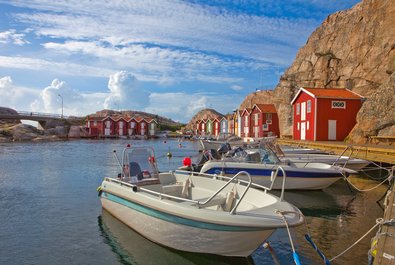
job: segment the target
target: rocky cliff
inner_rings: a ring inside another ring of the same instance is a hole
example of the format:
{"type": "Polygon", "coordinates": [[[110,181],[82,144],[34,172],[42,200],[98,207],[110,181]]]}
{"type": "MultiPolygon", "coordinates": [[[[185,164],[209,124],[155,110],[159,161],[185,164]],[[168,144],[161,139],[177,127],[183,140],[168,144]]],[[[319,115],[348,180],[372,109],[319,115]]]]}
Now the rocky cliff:
{"type": "MultiPolygon", "coordinates": [[[[297,91],[300,87],[333,88],[348,88],[368,98],[357,117],[357,124],[348,137],[349,142],[361,143],[366,141],[368,135],[375,134],[386,135],[392,131],[394,111],[393,102],[395,102],[393,87],[390,77],[395,70],[395,3],[391,0],[364,0],[349,10],[341,11],[331,15],[312,33],[304,47],[300,49],[293,63],[281,77],[278,84],[273,93],[261,94],[265,102],[274,102],[279,114],[281,134],[292,134],[292,111],[290,102],[297,91]],[[378,120],[387,113],[391,117],[384,123],[378,120]],[[376,121],[369,124],[365,121],[372,121],[376,121]],[[384,105],[388,101],[393,103],[384,105]]],[[[248,96],[240,106],[249,108],[251,100],[248,96]]]]}

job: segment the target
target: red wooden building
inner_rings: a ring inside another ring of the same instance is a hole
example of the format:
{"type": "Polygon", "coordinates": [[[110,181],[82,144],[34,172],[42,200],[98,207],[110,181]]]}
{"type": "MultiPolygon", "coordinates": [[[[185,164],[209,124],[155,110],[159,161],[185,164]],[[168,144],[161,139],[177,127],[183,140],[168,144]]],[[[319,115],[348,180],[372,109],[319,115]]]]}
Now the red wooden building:
{"type": "Polygon", "coordinates": [[[356,116],[364,101],[363,97],[347,89],[334,89],[312,88],[300,88],[291,102],[293,106],[293,139],[298,140],[326,141],[328,140],[343,141],[352,129],[356,123],[356,116]]]}
{"type": "Polygon", "coordinates": [[[102,120],[103,126],[102,130],[100,134],[103,136],[112,136],[116,135],[115,130],[115,121],[113,117],[107,116],[109,117],[106,117],[102,120]]]}
{"type": "Polygon", "coordinates": [[[128,134],[129,136],[136,135],[137,133],[137,122],[136,118],[132,117],[133,118],[129,118],[128,123],[128,134]]]}
{"type": "Polygon", "coordinates": [[[117,117],[119,118],[115,119],[115,129],[114,134],[118,136],[127,136],[128,134],[128,118],[122,117],[117,117]]]}
{"type": "Polygon", "coordinates": [[[214,136],[218,136],[220,132],[220,123],[221,117],[215,117],[212,119],[213,129],[212,131],[214,136]]]}
{"type": "Polygon", "coordinates": [[[103,117],[94,117],[96,116],[90,117],[88,115],[86,122],[86,127],[90,136],[98,136],[103,134],[103,117]]]}
{"type": "Polygon", "coordinates": [[[251,122],[250,118],[251,110],[250,108],[247,108],[242,111],[240,116],[241,118],[241,125],[240,123],[241,129],[241,137],[251,137],[251,122]]]}
{"type": "Polygon", "coordinates": [[[272,104],[254,104],[250,115],[251,119],[251,124],[250,128],[252,128],[251,134],[250,132],[251,137],[258,138],[270,136],[280,136],[279,123],[277,112],[275,106],[272,104]]]}

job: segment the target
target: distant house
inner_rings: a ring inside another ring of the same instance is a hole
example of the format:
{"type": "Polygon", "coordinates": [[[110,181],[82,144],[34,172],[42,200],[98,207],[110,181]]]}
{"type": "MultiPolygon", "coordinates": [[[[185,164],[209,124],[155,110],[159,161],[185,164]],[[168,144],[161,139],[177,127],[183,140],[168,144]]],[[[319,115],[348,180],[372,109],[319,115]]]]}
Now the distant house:
{"type": "Polygon", "coordinates": [[[90,136],[105,137],[130,136],[134,135],[138,135],[155,136],[157,129],[157,120],[150,118],[136,117],[120,116],[108,116],[104,117],[92,116],[88,116],[86,121],[86,125],[90,136]]]}
{"type": "Polygon", "coordinates": [[[234,116],[233,114],[229,114],[227,115],[228,127],[227,132],[231,134],[235,134],[234,125],[234,116]]]}
{"type": "Polygon", "coordinates": [[[228,124],[229,120],[228,122],[227,116],[225,116],[221,118],[220,121],[220,133],[228,133],[228,124]]]}
{"type": "Polygon", "coordinates": [[[103,126],[101,134],[103,136],[115,136],[115,120],[110,116],[106,116],[102,121],[104,126],[103,126]]]}
{"type": "Polygon", "coordinates": [[[241,137],[251,137],[250,132],[250,117],[251,109],[249,108],[247,108],[242,111],[240,116],[241,118],[241,127],[242,131],[241,133],[241,137]]]}
{"type": "Polygon", "coordinates": [[[137,133],[137,123],[138,125],[136,118],[133,117],[128,120],[128,134],[129,136],[136,135],[137,133]]]}
{"type": "Polygon", "coordinates": [[[202,135],[202,132],[205,130],[201,127],[203,127],[203,120],[200,120],[200,119],[196,121],[196,130],[195,134],[198,135],[202,135]]]}
{"type": "Polygon", "coordinates": [[[343,141],[352,129],[356,123],[356,116],[363,103],[364,98],[356,93],[346,89],[334,89],[312,88],[300,88],[291,102],[293,109],[293,139],[300,140],[325,141],[330,140],[343,141]]]}
{"type": "Polygon", "coordinates": [[[211,119],[207,119],[206,122],[206,135],[212,135],[213,133],[213,121],[211,119]]]}
{"type": "Polygon", "coordinates": [[[128,132],[128,119],[122,116],[115,119],[115,131],[114,129],[115,135],[122,136],[127,136],[128,132]]]}
{"type": "Polygon", "coordinates": [[[279,128],[279,122],[277,112],[273,104],[254,104],[251,113],[251,129],[252,127],[251,137],[257,138],[271,136],[279,136],[280,133],[279,128]]]}
{"type": "Polygon", "coordinates": [[[99,136],[102,134],[103,128],[103,117],[92,116],[88,116],[86,120],[86,126],[88,130],[89,135],[92,136],[99,136]]]}
{"type": "Polygon", "coordinates": [[[220,120],[221,118],[217,116],[216,118],[215,116],[212,120],[213,128],[213,135],[217,136],[218,134],[219,136],[220,128],[220,120]]]}
{"type": "Polygon", "coordinates": [[[155,135],[157,131],[158,125],[156,120],[151,118],[146,118],[146,120],[148,124],[148,134],[149,136],[153,136],[155,135]]]}

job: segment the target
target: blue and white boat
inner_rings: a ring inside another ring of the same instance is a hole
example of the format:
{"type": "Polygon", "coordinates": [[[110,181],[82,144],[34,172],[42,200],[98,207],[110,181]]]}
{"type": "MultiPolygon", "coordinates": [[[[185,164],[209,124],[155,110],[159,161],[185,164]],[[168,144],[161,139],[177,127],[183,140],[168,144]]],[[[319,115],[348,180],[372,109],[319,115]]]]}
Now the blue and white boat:
{"type": "Polygon", "coordinates": [[[179,171],[163,173],[158,172],[153,152],[143,148],[126,148],[121,166],[123,171],[118,178],[105,178],[98,190],[103,208],[125,224],[153,242],[172,248],[184,251],[215,254],[226,256],[248,256],[256,249],[278,228],[298,226],[304,222],[303,217],[298,208],[283,200],[283,190],[280,198],[266,192],[265,188],[252,184],[247,173],[241,172],[231,178],[220,177],[188,171],[179,171]],[[246,175],[248,182],[237,179],[242,175],[246,175]]]}
{"type": "MultiPolygon", "coordinates": [[[[285,189],[304,190],[318,190],[326,188],[341,178],[345,177],[348,174],[356,174],[357,172],[353,170],[338,166],[329,165],[324,163],[320,163],[303,161],[281,161],[274,152],[269,149],[260,148],[258,149],[252,149],[240,150],[236,152],[230,157],[223,157],[219,159],[213,159],[213,156],[208,155],[209,160],[198,162],[203,166],[198,170],[203,173],[214,174],[229,176],[236,174],[241,171],[247,172],[251,177],[254,183],[267,187],[271,185],[273,179],[271,174],[279,165],[286,171],[286,178],[285,189]]],[[[282,173],[280,172],[279,178],[273,183],[273,189],[281,189],[282,185],[282,173]]]]}

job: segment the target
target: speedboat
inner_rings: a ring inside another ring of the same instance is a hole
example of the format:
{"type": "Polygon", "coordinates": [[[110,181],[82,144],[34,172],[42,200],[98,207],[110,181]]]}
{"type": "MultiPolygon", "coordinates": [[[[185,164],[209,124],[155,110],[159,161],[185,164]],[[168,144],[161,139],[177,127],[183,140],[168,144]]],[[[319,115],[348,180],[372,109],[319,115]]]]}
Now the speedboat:
{"type": "Polygon", "coordinates": [[[347,147],[340,155],[336,155],[313,153],[288,153],[281,148],[278,144],[271,142],[265,142],[261,143],[261,147],[273,150],[277,155],[282,162],[304,163],[315,162],[338,166],[343,167],[357,171],[359,171],[370,164],[371,162],[367,160],[355,158],[351,157],[353,150],[351,150],[351,155],[349,156],[344,155],[349,148],[351,147],[347,147]]]}
{"type": "Polygon", "coordinates": [[[227,144],[231,144],[233,146],[241,146],[247,143],[241,138],[240,137],[230,133],[220,133],[216,138],[212,139],[199,139],[200,146],[199,147],[199,151],[201,151],[213,149],[217,150],[218,149],[222,146],[227,144]]]}
{"type": "Polygon", "coordinates": [[[303,216],[297,207],[283,200],[284,194],[284,189],[279,197],[268,193],[266,188],[252,183],[248,173],[242,171],[231,177],[219,177],[215,175],[178,170],[170,172],[159,173],[153,150],[149,148],[132,148],[128,147],[124,149],[122,163],[117,159],[122,172],[115,178],[106,177],[98,189],[102,207],[118,219],[148,239],[159,244],[178,250],[201,253],[208,253],[225,256],[234,256],[247,257],[255,250],[278,228],[298,226],[304,222],[303,216]],[[247,181],[239,179],[242,174],[246,176],[247,181]]]}
{"type": "MultiPolygon", "coordinates": [[[[272,181],[272,173],[279,165],[286,171],[286,180],[285,189],[304,190],[318,190],[326,188],[341,178],[349,174],[356,174],[356,171],[338,166],[329,165],[324,163],[306,162],[281,161],[275,153],[270,149],[261,148],[253,149],[244,149],[239,147],[221,158],[217,155],[212,155],[213,150],[209,150],[208,155],[203,152],[202,159],[198,164],[197,170],[203,173],[216,174],[228,176],[236,174],[241,171],[245,171],[249,173],[254,183],[267,187],[271,185],[272,181]]],[[[282,172],[280,172],[280,177],[273,185],[273,189],[281,189],[282,185],[282,172]]]]}

